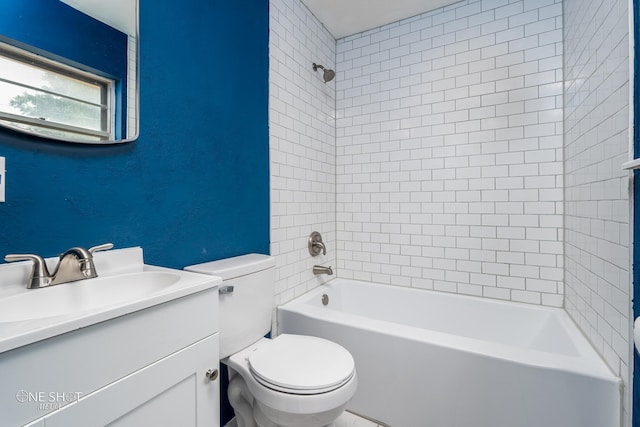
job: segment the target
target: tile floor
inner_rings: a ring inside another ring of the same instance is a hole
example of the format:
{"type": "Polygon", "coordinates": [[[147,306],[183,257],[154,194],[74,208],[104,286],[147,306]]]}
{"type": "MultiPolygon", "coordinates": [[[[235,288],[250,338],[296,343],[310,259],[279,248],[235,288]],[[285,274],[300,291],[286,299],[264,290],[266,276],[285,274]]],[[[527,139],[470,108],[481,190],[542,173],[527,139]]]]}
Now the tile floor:
{"type": "MultiPolygon", "coordinates": [[[[334,423],[334,427],[386,427],[373,422],[353,414],[345,411],[334,423]]],[[[225,425],[225,427],[236,427],[237,425],[234,419],[225,425]]]]}
{"type": "Polygon", "coordinates": [[[349,412],[345,411],[335,422],[335,427],[384,427],[386,426],[376,424],[376,423],[360,417],[349,412]]]}

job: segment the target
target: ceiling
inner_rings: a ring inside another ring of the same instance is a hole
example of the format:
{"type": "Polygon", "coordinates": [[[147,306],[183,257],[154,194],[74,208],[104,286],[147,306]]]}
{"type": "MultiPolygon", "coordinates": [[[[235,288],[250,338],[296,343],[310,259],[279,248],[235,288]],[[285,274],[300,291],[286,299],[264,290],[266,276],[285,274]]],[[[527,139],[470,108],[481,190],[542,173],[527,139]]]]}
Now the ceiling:
{"type": "MultiPolygon", "coordinates": [[[[301,0],[323,24],[336,40],[357,33],[455,3],[460,0],[301,0]]],[[[61,0],[73,7],[122,31],[131,34],[136,34],[136,0],[61,0]]]]}
{"type": "Polygon", "coordinates": [[[460,0],[301,0],[323,24],[336,39],[338,39],[376,27],[410,17],[454,3],[460,0]]]}
{"type": "Polygon", "coordinates": [[[121,31],[125,33],[134,35],[137,34],[137,0],[60,0],[74,8],[121,31]]]}

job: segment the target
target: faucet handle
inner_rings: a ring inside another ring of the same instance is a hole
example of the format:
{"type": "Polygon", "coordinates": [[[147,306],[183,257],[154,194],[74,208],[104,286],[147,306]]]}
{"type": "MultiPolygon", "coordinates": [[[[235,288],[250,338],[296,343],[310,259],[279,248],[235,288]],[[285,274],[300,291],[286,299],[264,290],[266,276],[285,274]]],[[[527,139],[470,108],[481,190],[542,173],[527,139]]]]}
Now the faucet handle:
{"type": "Polygon", "coordinates": [[[320,233],[314,230],[311,234],[308,239],[308,248],[310,255],[314,257],[320,254],[322,252],[326,256],[326,247],[322,240],[322,237],[320,233]]]}
{"type": "Polygon", "coordinates": [[[47,268],[46,262],[41,256],[33,254],[7,254],[4,259],[8,262],[21,261],[33,261],[33,267],[29,284],[26,286],[29,289],[44,287],[49,286],[51,282],[51,276],[47,268]]]}
{"type": "Polygon", "coordinates": [[[100,251],[109,250],[113,248],[114,247],[113,243],[106,243],[104,244],[95,246],[88,249],[88,250],[92,255],[96,252],[100,251]]]}

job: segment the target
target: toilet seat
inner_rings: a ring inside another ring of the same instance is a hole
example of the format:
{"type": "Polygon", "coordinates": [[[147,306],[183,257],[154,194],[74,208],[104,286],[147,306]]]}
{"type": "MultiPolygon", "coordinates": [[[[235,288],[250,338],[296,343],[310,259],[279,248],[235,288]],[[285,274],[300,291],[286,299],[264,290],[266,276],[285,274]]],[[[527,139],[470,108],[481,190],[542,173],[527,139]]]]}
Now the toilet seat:
{"type": "MultiPolygon", "coordinates": [[[[251,354],[270,344],[274,341],[279,342],[282,335],[273,339],[264,338],[221,361],[229,367],[230,379],[240,376],[248,393],[253,399],[254,405],[258,406],[263,413],[276,414],[288,414],[295,417],[300,416],[306,417],[313,413],[315,418],[334,412],[334,417],[326,421],[323,425],[330,424],[346,406],[356,392],[358,384],[357,369],[353,367],[351,376],[341,385],[335,386],[332,391],[314,390],[307,390],[306,395],[297,390],[284,387],[279,387],[266,381],[259,381],[252,371],[249,361],[251,354]]],[[[286,368],[283,358],[275,363],[271,360],[273,365],[282,369],[286,368]]],[[[326,356],[323,364],[333,363],[326,356]]],[[[299,426],[305,423],[294,424],[299,426]]],[[[296,339],[301,336],[295,335],[296,339]]]]}
{"type": "Polygon", "coordinates": [[[350,353],[340,345],[318,337],[283,334],[273,339],[265,341],[248,355],[247,359],[250,371],[254,379],[264,386],[274,390],[291,394],[306,395],[325,393],[339,388],[349,381],[353,377],[355,370],[354,360],[350,353]]]}

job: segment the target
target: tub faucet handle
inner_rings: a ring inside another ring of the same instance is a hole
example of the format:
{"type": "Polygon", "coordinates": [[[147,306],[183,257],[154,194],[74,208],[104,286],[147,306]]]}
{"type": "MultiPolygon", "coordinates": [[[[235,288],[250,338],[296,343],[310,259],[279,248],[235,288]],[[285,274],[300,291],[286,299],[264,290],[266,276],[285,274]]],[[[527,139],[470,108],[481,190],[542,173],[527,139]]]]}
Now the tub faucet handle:
{"type": "Polygon", "coordinates": [[[311,234],[308,239],[308,248],[310,255],[314,257],[318,255],[322,252],[323,255],[326,255],[326,247],[322,240],[322,237],[320,233],[314,230],[311,234]]]}

